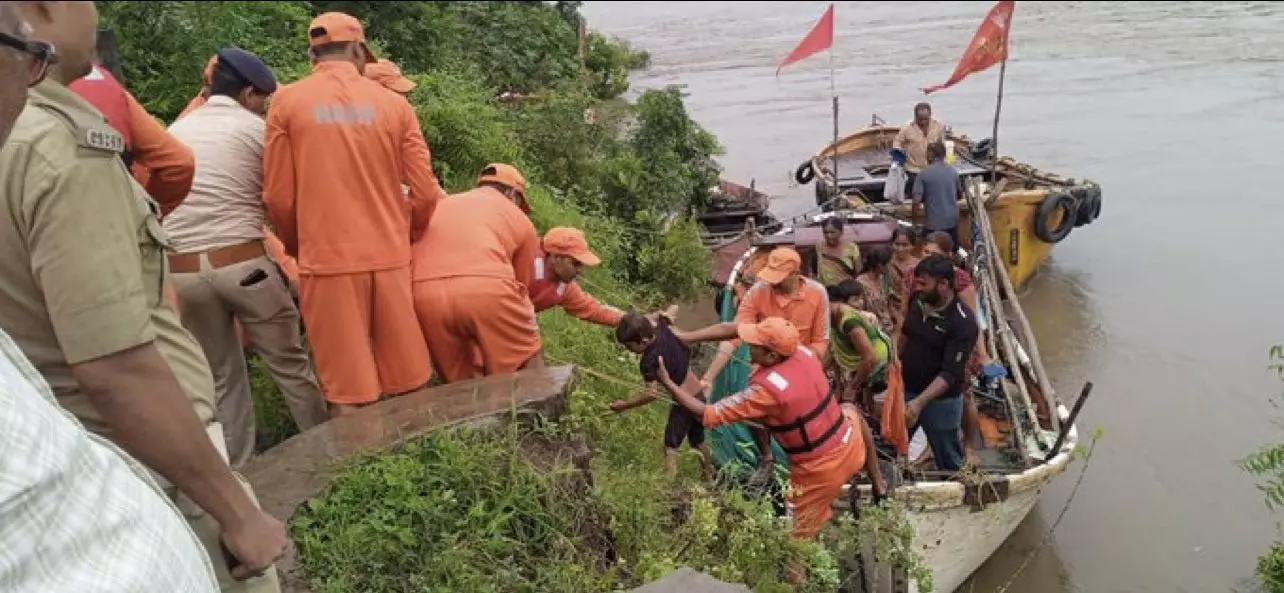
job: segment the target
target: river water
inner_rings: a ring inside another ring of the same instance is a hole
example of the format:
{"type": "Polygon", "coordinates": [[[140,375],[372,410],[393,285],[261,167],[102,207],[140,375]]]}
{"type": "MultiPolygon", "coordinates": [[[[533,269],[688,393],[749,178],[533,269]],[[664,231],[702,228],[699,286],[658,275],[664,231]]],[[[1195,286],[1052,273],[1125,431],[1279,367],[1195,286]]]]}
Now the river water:
{"type": "MultiPolygon", "coordinates": [[[[1244,591],[1256,557],[1276,535],[1278,516],[1267,511],[1251,479],[1234,462],[1280,434],[1271,400],[1281,387],[1265,367],[1269,345],[1284,342],[1283,216],[1277,174],[1284,151],[1284,5],[1265,2],[1020,2],[1014,16],[1000,131],[1000,150],[1043,169],[1100,182],[1105,198],[1101,219],[1070,234],[1022,297],[1055,386],[1068,405],[1088,379],[1096,386],[1079,426],[1105,430],[1080,489],[1048,546],[1035,556],[1010,590],[1017,592],[1158,593],[1244,591]]],[[[775,73],[775,67],[825,10],[823,2],[587,2],[584,11],[592,27],[651,51],[653,68],[634,76],[634,88],[686,84],[689,110],[725,144],[725,177],[777,194],[776,213],[790,216],[813,207],[811,186],[792,187],[789,172],[831,137],[829,59],[824,53],[775,73]]],[[[893,122],[908,121],[920,87],[945,81],[991,3],[987,2],[839,3],[836,8],[835,59],[844,133],[868,122],[874,112],[893,122]]],[[[1006,581],[1036,546],[1065,504],[1082,463],[1051,485],[1034,513],[974,578],[973,590],[989,592],[1006,581]]],[[[994,68],[929,97],[937,118],[974,138],[990,136],[999,69],[994,68]]]]}

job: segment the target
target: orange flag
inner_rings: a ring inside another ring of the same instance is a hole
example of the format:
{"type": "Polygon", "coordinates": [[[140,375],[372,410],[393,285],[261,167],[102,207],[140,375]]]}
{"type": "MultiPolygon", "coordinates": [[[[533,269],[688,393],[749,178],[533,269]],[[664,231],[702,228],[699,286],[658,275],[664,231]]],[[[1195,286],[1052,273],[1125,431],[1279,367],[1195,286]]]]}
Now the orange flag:
{"type": "Polygon", "coordinates": [[[908,455],[909,449],[909,438],[905,415],[905,392],[901,364],[897,355],[893,352],[887,372],[887,387],[880,420],[882,438],[894,446],[899,455],[908,455]]]}
{"type": "Polygon", "coordinates": [[[832,2],[820,19],[794,49],[778,66],[776,73],[778,75],[781,69],[786,66],[804,59],[831,47],[833,39],[833,26],[834,6],[832,2]]]}
{"type": "Polygon", "coordinates": [[[1014,8],[1014,0],[1002,0],[993,7],[974,35],[973,39],[948,80],[942,84],[921,89],[927,94],[949,87],[959,82],[971,74],[982,71],[1007,59],[1009,31],[1014,8]]]}

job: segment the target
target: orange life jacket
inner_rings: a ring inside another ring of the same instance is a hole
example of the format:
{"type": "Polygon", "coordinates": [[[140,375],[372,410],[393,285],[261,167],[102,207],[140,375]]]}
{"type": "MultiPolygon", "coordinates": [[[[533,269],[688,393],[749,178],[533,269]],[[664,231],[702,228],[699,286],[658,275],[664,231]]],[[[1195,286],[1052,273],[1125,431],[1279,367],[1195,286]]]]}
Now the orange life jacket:
{"type": "Polygon", "coordinates": [[[122,153],[122,157],[127,167],[131,167],[133,162],[132,147],[132,121],[126,90],[108,70],[99,64],[95,64],[91,73],[71,83],[68,88],[79,95],[102,113],[110,126],[122,136],[126,148],[122,153]]]}
{"type": "Polygon", "coordinates": [[[843,414],[819,359],[811,349],[801,346],[787,361],[768,368],[761,368],[750,377],[750,383],[764,389],[773,394],[782,409],[770,419],[776,423],[763,423],[788,456],[791,464],[823,456],[851,438],[854,429],[843,414]]]}
{"type": "Polygon", "coordinates": [[[540,312],[560,305],[566,296],[567,284],[551,278],[551,272],[548,268],[547,256],[542,251],[535,261],[536,267],[533,280],[528,288],[528,294],[536,312],[540,312]]]}

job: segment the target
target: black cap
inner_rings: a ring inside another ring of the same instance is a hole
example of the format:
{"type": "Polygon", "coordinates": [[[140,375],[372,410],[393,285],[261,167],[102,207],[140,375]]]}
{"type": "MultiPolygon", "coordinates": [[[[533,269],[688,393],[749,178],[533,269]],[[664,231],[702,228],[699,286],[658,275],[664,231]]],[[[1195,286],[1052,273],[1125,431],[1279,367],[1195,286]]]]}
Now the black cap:
{"type": "Polygon", "coordinates": [[[276,79],[270,68],[265,64],[256,55],[236,47],[221,48],[217,53],[219,67],[224,67],[258,91],[265,94],[273,94],[277,87],[276,79]]]}

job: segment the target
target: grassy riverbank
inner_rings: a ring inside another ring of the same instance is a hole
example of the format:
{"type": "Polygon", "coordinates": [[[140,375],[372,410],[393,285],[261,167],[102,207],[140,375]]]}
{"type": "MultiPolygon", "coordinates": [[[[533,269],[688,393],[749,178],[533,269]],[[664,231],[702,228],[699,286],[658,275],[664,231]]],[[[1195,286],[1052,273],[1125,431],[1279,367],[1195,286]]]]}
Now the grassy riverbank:
{"type": "MultiPolygon", "coordinates": [[[[205,60],[218,47],[233,43],[264,56],[286,82],[307,72],[303,48],[307,22],[314,11],[342,9],[363,17],[377,52],[398,62],[419,85],[411,96],[433,153],[435,169],[450,191],[466,190],[484,164],[494,161],[516,162],[531,180],[535,222],[541,231],[557,224],[582,227],[605,264],[585,275],[585,288],[611,304],[649,308],[694,297],[702,291],[708,264],[694,225],[681,216],[701,207],[719,174],[716,140],[688,117],[677,89],[648,91],[622,109],[618,98],[627,88],[628,70],[646,64],[646,54],[593,34],[581,63],[576,44],[577,3],[485,2],[108,2],[99,4],[106,23],[119,37],[128,86],[153,113],[168,122],[196,91],[205,60]],[[519,91],[522,100],[496,101],[502,91],[519,91]],[[586,118],[589,109],[605,101],[612,106],[586,118]]],[[[637,585],[685,564],[763,591],[789,590],[781,583],[786,556],[798,552],[810,557],[812,590],[833,590],[838,575],[831,556],[818,547],[792,544],[766,506],[733,493],[708,493],[698,483],[695,459],[685,459],[677,483],[664,480],[661,438],[666,410],[663,403],[622,415],[607,414],[607,402],[628,397],[637,383],[635,359],[616,346],[608,330],[574,320],[557,311],[540,316],[548,357],[626,381],[588,377],[574,394],[571,413],[549,435],[582,434],[592,442],[591,483],[567,484],[566,473],[534,465],[522,455],[533,437],[509,430],[497,434],[445,433],[352,468],[327,496],[308,505],[291,521],[304,563],[320,591],[604,591],[637,585]],[[585,534],[608,532],[614,540],[608,553],[600,539],[585,534]]],[[[255,361],[253,372],[263,447],[279,442],[294,430],[271,381],[255,361]]]]}

